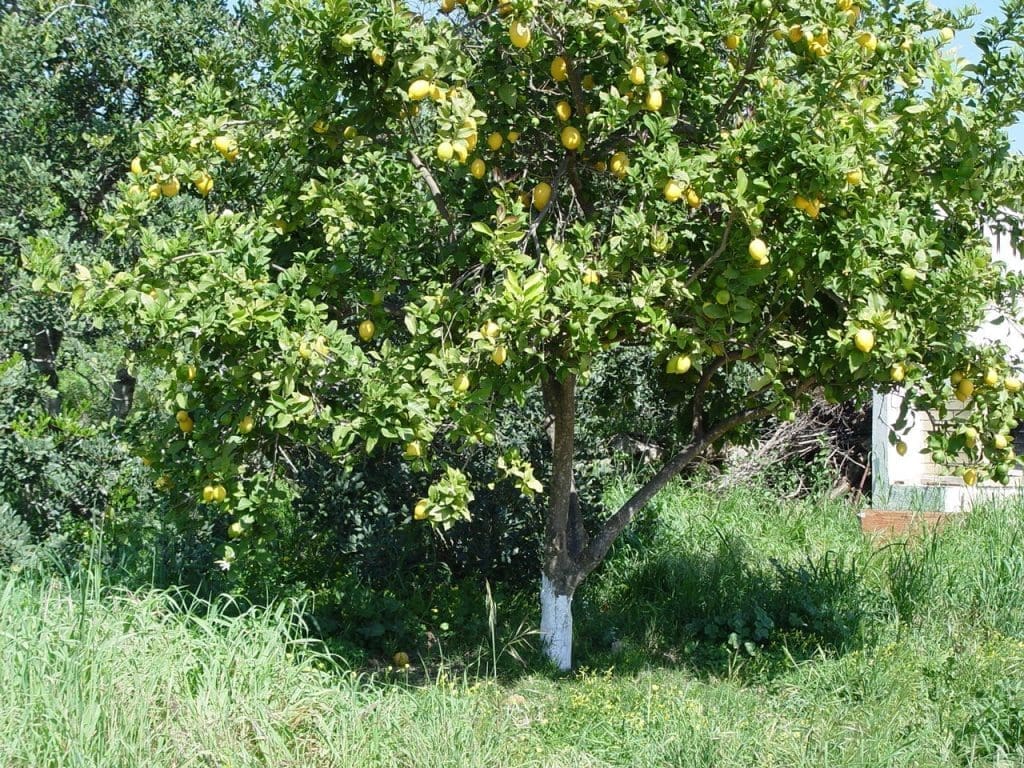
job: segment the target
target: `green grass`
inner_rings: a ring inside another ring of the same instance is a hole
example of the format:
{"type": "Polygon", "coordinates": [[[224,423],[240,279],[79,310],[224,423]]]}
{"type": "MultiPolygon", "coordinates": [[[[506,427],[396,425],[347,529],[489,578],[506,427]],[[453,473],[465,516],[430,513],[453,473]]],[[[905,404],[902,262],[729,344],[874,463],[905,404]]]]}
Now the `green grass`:
{"type": "Polygon", "coordinates": [[[468,672],[488,668],[487,640],[480,639],[480,666],[432,661],[428,670],[360,672],[323,653],[303,622],[303,606],[286,604],[245,611],[227,599],[203,604],[174,593],[102,589],[91,575],[57,579],[34,574],[0,575],[0,766],[7,768],[247,766],[787,766],[1014,766],[1024,764],[1024,517],[1019,505],[982,510],[935,536],[879,548],[859,536],[852,510],[839,504],[781,501],[755,488],[722,496],[677,490],[647,513],[577,600],[580,671],[562,678],[536,664],[523,668],[504,655],[500,678],[468,672]]]}

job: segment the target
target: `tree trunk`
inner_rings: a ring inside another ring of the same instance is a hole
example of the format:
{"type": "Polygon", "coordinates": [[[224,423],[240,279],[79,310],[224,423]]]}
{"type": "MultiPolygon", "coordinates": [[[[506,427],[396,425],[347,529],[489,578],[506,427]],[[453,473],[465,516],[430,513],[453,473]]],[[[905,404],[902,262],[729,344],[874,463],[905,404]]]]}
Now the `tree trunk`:
{"type": "MultiPolygon", "coordinates": [[[[707,428],[704,424],[703,395],[715,373],[727,359],[721,357],[707,367],[697,388],[694,401],[694,434],[692,442],[676,454],[595,531],[592,539],[583,526],[574,480],[575,376],[569,373],[561,380],[552,375],[543,381],[542,388],[549,421],[549,434],[552,450],[552,471],[549,486],[549,502],[544,536],[541,587],[541,643],[549,659],[561,670],[571,669],[573,628],[572,599],[576,588],[604,559],[614,542],[634,517],[660,490],[715,442],[746,422],[765,417],[773,411],[771,405],[754,405],[730,416],[707,428]]],[[[796,385],[792,393],[795,400],[815,384],[812,378],[796,385]]]]}
{"type": "Polygon", "coordinates": [[[561,671],[570,670],[572,663],[573,622],[572,613],[572,594],[559,594],[555,586],[549,579],[547,574],[542,574],[540,599],[541,609],[540,636],[547,656],[561,671]]]}
{"type": "Polygon", "coordinates": [[[121,420],[125,419],[130,412],[133,402],[136,379],[128,373],[127,369],[121,368],[117,372],[114,380],[111,384],[111,412],[114,417],[121,420]]]}
{"type": "Polygon", "coordinates": [[[541,586],[541,641],[548,656],[561,671],[571,669],[572,627],[571,605],[573,593],[584,576],[578,559],[588,542],[579,511],[574,479],[575,377],[569,374],[562,382],[551,376],[543,384],[544,397],[550,418],[550,437],[552,448],[552,474],[550,484],[550,497],[545,532],[541,586]]]}
{"type": "Polygon", "coordinates": [[[42,402],[47,413],[52,416],[60,415],[61,407],[61,398],[58,391],[59,381],[56,371],[56,358],[62,338],[62,332],[54,328],[46,328],[36,333],[33,342],[31,351],[26,350],[28,358],[38,372],[46,377],[47,386],[53,391],[42,395],[42,402]]]}

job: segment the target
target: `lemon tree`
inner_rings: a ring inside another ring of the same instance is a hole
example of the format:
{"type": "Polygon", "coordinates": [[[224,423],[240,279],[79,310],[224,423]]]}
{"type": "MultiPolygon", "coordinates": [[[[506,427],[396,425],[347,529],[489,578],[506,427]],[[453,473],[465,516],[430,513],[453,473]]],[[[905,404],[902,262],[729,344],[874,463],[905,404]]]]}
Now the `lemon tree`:
{"type": "Polygon", "coordinates": [[[914,404],[941,409],[956,395],[967,405],[956,427],[934,437],[931,449],[940,459],[967,458],[965,481],[1003,477],[1014,459],[1007,443],[964,436],[1005,434],[1016,422],[1020,384],[1004,349],[973,345],[969,334],[988,314],[1015,317],[1019,280],[992,259],[985,224],[1017,237],[1022,173],[1003,132],[1022,99],[1019,14],[991,23],[980,37],[981,64],[966,68],[947,42],[967,21],[916,1],[894,6],[849,1],[688,3],[526,0],[449,2],[420,16],[398,3],[280,0],[265,4],[259,22],[273,42],[271,57],[238,80],[183,78],[167,84],[165,116],[144,127],[136,161],[125,158],[121,200],[106,220],[111,235],[137,243],[141,256],[131,270],[100,266],[80,273],[73,300],[94,315],[112,317],[140,339],[138,356],[168,372],[160,386],[167,412],[147,456],[158,482],[199,512],[233,521],[222,565],[227,568],[259,530],[262,504],[287,491],[291,450],[312,443],[344,461],[394,445],[423,475],[423,494],[404,500],[411,520],[447,528],[472,514],[473,478],[436,457],[438,445],[492,444],[495,412],[539,386],[548,411],[551,465],[533,468],[516,455],[500,456],[500,470],[525,493],[546,493],[548,513],[542,536],[541,632],[551,657],[561,668],[571,665],[572,596],[641,507],[697,457],[744,424],[773,415],[791,416],[815,390],[835,401],[901,386],[914,404]],[[576,398],[596,360],[622,344],[653,350],[662,380],[692,404],[692,441],[597,525],[585,526],[574,483],[576,398]],[[738,375],[749,385],[713,411],[706,404],[738,375]],[[157,226],[155,212],[172,213],[176,226],[157,226]]]}

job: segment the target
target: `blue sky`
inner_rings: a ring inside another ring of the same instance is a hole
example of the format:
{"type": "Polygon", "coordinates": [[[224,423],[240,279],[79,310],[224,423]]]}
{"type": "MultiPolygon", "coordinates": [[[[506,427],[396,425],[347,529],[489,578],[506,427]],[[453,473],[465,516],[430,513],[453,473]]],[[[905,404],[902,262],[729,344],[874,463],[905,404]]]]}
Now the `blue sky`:
{"type": "MultiPolygon", "coordinates": [[[[973,32],[966,30],[958,32],[953,44],[960,55],[971,61],[976,61],[979,53],[973,42],[973,32]]],[[[985,19],[1000,15],[1000,0],[976,0],[970,4],[979,12],[974,18],[976,27],[980,27],[985,19]]],[[[1021,121],[1024,116],[1018,115],[1018,123],[1010,132],[1011,144],[1017,152],[1024,152],[1024,125],[1021,121]]],[[[960,10],[969,4],[955,0],[932,0],[938,8],[952,10],[960,10]]]]}

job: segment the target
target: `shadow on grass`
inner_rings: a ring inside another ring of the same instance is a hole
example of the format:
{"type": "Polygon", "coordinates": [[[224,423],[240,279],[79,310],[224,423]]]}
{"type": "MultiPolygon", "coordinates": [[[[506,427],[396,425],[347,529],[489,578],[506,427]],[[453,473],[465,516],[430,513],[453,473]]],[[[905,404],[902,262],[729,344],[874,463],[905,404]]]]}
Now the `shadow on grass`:
{"type": "Polygon", "coordinates": [[[794,564],[757,556],[743,538],[721,535],[714,550],[665,552],[642,560],[613,589],[583,589],[577,602],[577,660],[595,667],[611,665],[626,672],[652,664],[681,665],[703,674],[720,675],[735,672],[737,665],[753,661],[762,672],[778,660],[786,664],[822,654],[840,654],[863,646],[869,633],[871,596],[863,581],[862,561],[853,555],[830,552],[794,564]]]}

